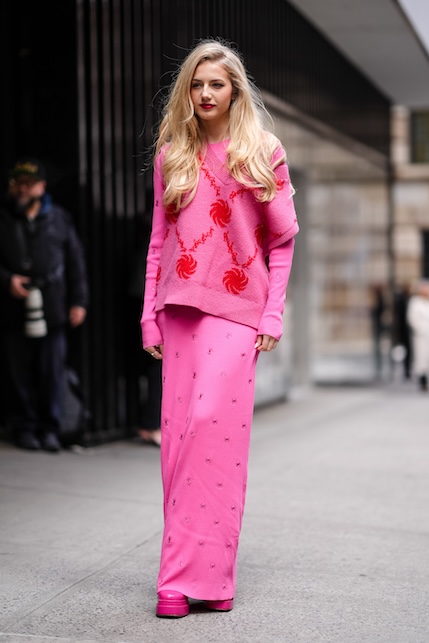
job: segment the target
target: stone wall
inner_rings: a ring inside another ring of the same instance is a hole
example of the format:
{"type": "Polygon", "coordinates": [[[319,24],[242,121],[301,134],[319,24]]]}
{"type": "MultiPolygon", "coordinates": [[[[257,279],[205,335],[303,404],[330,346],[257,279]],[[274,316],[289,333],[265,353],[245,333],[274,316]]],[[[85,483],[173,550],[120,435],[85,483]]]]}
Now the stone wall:
{"type": "Polygon", "coordinates": [[[411,162],[410,139],[410,117],[409,110],[401,106],[396,106],[392,111],[392,156],[394,168],[394,217],[393,240],[395,282],[399,285],[407,285],[412,288],[416,282],[422,275],[423,244],[422,240],[423,232],[429,230],[429,164],[415,164],[411,162]]]}
{"type": "Polygon", "coordinates": [[[309,380],[338,379],[342,381],[360,379],[364,363],[365,378],[374,376],[372,327],[371,323],[372,289],[380,285],[387,289],[389,280],[389,194],[386,158],[312,123],[299,121],[293,113],[290,117],[270,109],[275,118],[276,132],[286,147],[292,180],[296,191],[295,200],[300,203],[302,209],[298,209],[298,221],[304,225],[296,240],[296,253],[300,253],[301,245],[305,248],[307,269],[306,282],[296,289],[296,274],[292,278],[288,296],[289,305],[294,309],[298,300],[305,296],[307,303],[300,306],[301,315],[291,314],[290,340],[294,339],[294,327],[307,322],[308,328],[309,380]]]}

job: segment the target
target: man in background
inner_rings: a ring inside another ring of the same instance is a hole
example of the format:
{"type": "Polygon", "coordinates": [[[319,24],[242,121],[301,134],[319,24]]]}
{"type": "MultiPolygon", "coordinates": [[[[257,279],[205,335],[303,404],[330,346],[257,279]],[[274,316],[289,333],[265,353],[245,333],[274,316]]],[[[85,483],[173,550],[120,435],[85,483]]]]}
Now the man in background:
{"type": "Polygon", "coordinates": [[[7,193],[0,207],[0,339],[5,362],[8,391],[8,418],[17,446],[31,450],[44,449],[55,453],[61,449],[60,430],[62,408],[61,401],[67,354],[67,327],[76,327],[84,322],[88,303],[88,285],[84,253],[70,214],[64,208],[53,202],[51,195],[46,191],[46,170],[38,159],[28,157],[19,159],[9,171],[7,193]]]}

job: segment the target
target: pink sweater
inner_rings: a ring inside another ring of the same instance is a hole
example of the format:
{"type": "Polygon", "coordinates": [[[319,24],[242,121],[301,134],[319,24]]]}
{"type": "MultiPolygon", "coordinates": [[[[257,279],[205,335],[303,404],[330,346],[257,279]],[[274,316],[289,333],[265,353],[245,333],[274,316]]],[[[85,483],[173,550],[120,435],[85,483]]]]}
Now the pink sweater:
{"type": "MultiPolygon", "coordinates": [[[[278,190],[272,201],[264,203],[257,202],[253,190],[246,188],[231,177],[225,166],[227,141],[210,145],[201,168],[197,192],[192,202],[178,213],[163,207],[162,152],[156,160],[154,175],[154,206],[151,237],[148,251],[143,312],[141,322],[144,347],[162,344],[162,336],[156,322],[156,313],[169,303],[192,306],[210,314],[232,320],[256,328],[258,334],[267,334],[280,339],[286,290],[291,268],[295,236],[299,229],[293,203],[287,164],[283,163],[276,168],[278,190]],[[269,256],[269,271],[264,259],[269,256]]],[[[284,152],[280,147],[273,159],[284,152]]]]}

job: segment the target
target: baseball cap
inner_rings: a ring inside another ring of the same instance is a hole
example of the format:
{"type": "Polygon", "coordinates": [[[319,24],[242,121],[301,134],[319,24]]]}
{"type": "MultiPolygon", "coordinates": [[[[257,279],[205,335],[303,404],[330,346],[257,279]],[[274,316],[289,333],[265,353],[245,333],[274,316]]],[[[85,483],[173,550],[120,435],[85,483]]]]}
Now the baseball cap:
{"type": "Polygon", "coordinates": [[[46,171],[45,167],[41,161],[33,157],[22,157],[16,161],[13,167],[9,171],[9,178],[12,179],[21,176],[26,176],[35,180],[38,181],[46,180],[46,171]]]}

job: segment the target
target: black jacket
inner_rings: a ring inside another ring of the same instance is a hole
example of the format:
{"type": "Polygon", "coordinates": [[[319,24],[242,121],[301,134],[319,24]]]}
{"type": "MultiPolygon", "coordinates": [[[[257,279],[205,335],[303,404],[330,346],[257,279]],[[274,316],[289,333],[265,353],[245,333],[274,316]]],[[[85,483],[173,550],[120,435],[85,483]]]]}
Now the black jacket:
{"type": "Polygon", "coordinates": [[[31,282],[41,288],[43,296],[45,318],[49,328],[64,326],[68,323],[68,313],[70,306],[88,307],[88,283],[83,248],[76,232],[71,215],[63,208],[52,202],[50,195],[45,194],[40,213],[30,222],[24,214],[16,210],[13,202],[6,199],[0,207],[0,327],[14,329],[23,327],[25,316],[25,305],[23,300],[14,298],[10,295],[10,279],[13,274],[29,275],[31,282]]]}

